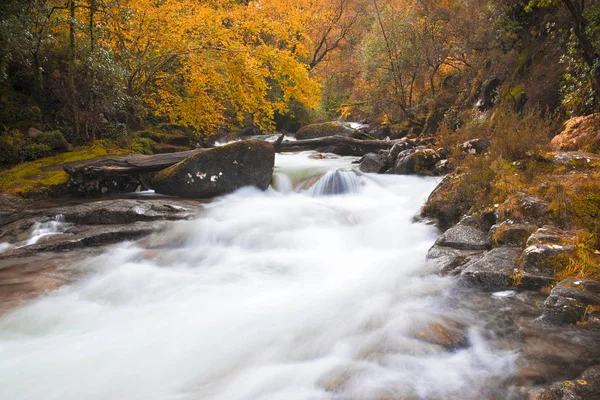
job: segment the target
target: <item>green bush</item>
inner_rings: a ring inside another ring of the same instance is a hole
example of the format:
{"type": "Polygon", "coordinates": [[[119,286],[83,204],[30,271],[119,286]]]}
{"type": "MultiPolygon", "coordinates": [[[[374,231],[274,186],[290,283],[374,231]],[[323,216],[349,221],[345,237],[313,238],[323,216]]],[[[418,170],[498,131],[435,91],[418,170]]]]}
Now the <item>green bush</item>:
{"type": "Polygon", "coordinates": [[[111,125],[106,126],[101,134],[102,138],[113,142],[119,146],[123,148],[127,148],[131,147],[131,136],[129,133],[126,125],[121,123],[109,124],[111,125]]]}
{"type": "Polygon", "coordinates": [[[52,155],[53,151],[51,147],[45,144],[38,143],[34,143],[23,147],[20,150],[20,154],[21,160],[26,161],[31,161],[35,160],[52,155]]]}
{"type": "Polygon", "coordinates": [[[48,146],[52,150],[59,152],[67,151],[69,147],[69,144],[60,131],[53,131],[49,132],[44,132],[40,134],[36,137],[36,143],[48,146]]]}
{"type": "Polygon", "coordinates": [[[153,154],[153,147],[154,143],[151,139],[142,137],[136,137],[133,141],[131,146],[133,151],[137,153],[144,154],[148,155],[153,154]]]}
{"type": "Polygon", "coordinates": [[[5,166],[16,164],[22,161],[21,150],[26,143],[24,135],[19,130],[11,130],[0,133],[0,165],[5,166]]]}

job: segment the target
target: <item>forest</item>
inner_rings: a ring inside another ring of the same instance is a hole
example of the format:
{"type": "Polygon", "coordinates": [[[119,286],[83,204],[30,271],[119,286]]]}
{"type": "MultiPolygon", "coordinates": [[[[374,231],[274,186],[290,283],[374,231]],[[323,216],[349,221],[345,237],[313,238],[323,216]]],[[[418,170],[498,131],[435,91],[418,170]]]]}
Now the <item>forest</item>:
{"type": "MultiPolygon", "coordinates": [[[[11,0],[2,2],[0,33],[2,50],[0,64],[2,147],[15,140],[12,130],[60,131],[68,143],[79,146],[100,139],[132,141],[132,132],[163,123],[189,129],[200,139],[222,132],[252,126],[268,133],[320,120],[339,118],[413,126],[434,131],[441,122],[452,130],[472,122],[471,106],[484,89],[497,98],[498,108],[520,113],[535,109],[554,119],[597,112],[600,81],[600,5],[593,1],[559,0],[463,0],[326,0],[193,1],[187,0],[11,0]]],[[[40,145],[22,152],[28,160],[48,151],[40,145]]],[[[3,165],[21,161],[4,157],[3,165]]]]}

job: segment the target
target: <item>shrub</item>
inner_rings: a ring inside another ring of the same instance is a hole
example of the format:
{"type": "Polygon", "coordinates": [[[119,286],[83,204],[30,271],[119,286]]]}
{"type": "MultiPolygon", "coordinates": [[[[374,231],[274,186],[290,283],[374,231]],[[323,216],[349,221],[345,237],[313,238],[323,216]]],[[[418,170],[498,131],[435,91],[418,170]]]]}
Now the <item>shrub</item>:
{"type": "Polygon", "coordinates": [[[60,152],[67,151],[69,147],[69,144],[60,131],[53,131],[49,132],[43,132],[37,136],[36,141],[38,144],[42,144],[47,146],[51,149],[55,151],[60,152]]]}
{"type": "Polygon", "coordinates": [[[31,161],[35,160],[52,155],[53,151],[51,147],[45,144],[36,143],[20,148],[20,154],[21,160],[26,161],[31,161]]]}
{"type": "Polygon", "coordinates": [[[26,143],[24,135],[18,130],[0,132],[0,165],[5,166],[16,164],[22,161],[21,150],[26,143]]]}
{"type": "Polygon", "coordinates": [[[142,137],[138,137],[133,139],[132,146],[131,146],[133,151],[137,153],[144,154],[148,155],[153,154],[153,147],[154,143],[151,139],[142,137]]]}

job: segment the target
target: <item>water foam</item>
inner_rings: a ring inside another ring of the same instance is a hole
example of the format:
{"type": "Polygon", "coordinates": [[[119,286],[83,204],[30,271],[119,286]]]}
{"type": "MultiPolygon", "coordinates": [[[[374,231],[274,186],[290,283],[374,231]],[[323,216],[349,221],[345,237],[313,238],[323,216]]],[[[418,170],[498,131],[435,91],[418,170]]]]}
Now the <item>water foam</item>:
{"type": "MultiPolygon", "coordinates": [[[[311,197],[309,193],[242,190],[209,204],[199,220],[174,222],[166,230],[140,242],[122,244],[80,266],[90,275],[0,319],[0,383],[4,399],[225,399],[328,399],[435,398],[467,400],[485,398],[488,388],[511,371],[513,356],[492,350],[482,336],[476,321],[445,304],[453,280],[433,275],[422,259],[438,233],[430,226],[410,222],[436,181],[407,176],[368,176],[358,191],[338,196],[311,197]],[[469,347],[451,352],[419,339],[418,333],[433,323],[443,323],[449,319],[469,324],[469,347]]],[[[309,169],[318,166],[304,155],[277,156],[279,173],[305,161],[309,169]]],[[[327,168],[344,168],[349,159],[319,160],[327,168]]]]}

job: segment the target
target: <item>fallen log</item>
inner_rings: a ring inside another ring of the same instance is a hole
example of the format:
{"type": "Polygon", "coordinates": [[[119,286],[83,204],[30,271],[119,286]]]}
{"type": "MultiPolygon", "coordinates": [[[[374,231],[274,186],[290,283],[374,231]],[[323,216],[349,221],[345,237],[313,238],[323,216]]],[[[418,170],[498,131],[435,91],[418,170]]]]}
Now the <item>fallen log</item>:
{"type": "Polygon", "coordinates": [[[361,140],[349,137],[341,136],[330,136],[322,138],[293,141],[277,141],[274,145],[276,152],[289,152],[310,151],[312,150],[324,153],[333,153],[342,156],[362,156],[368,153],[375,153],[381,150],[389,150],[397,141],[369,140],[361,140]]]}

